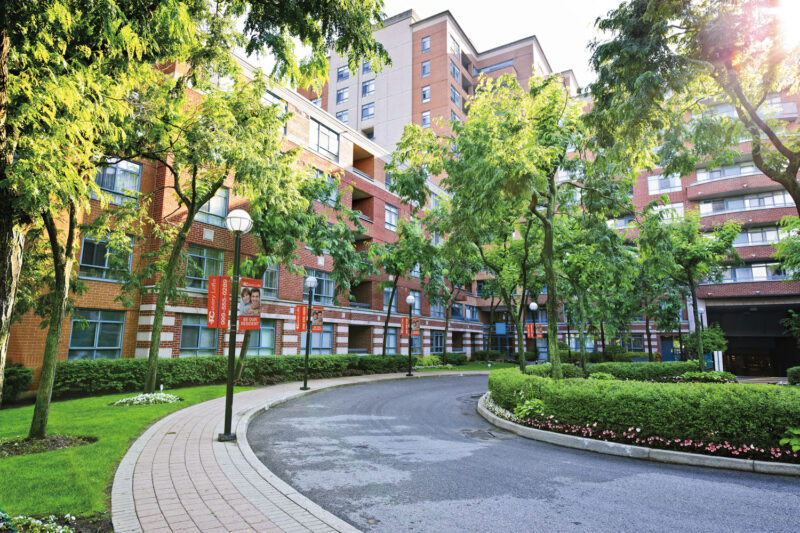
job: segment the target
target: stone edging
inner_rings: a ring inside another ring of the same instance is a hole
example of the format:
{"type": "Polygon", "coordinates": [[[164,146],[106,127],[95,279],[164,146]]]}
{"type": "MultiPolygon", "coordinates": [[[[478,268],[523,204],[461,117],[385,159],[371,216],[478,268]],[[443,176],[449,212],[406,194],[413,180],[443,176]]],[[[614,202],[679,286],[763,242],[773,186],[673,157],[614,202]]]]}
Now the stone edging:
{"type": "Polygon", "coordinates": [[[606,454],[673,464],[729,469],[766,474],[774,474],[794,476],[800,476],[800,465],[792,464],[713,456],[669,450],[654,449],[645,447],[586,438],[527,427],[504,419],[489,411],[484,404],[485,395],[479,400],[477,410],[479,414],[491,424],[526,438],[566,447],[606,454]]]}

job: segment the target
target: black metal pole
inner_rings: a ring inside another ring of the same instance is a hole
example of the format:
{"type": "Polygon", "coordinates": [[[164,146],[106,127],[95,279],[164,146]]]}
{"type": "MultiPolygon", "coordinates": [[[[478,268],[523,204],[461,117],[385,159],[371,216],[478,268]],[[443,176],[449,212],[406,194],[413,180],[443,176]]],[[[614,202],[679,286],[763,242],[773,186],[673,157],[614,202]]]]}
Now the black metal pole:
{"type": "Polygon", "coordinates": [[[235,232],[235,239],[234,264],[234,273],[232,282],[231,299],[231,319],[229,343],[228,368],[224,428],[224,432],[217,437],[220,442],[235,441],[237,436],[231,430],[232,420],[232,410],[235,367],[236,341],[238,313],[238,301],[240,261],[241,232],[235,232]]]}
{"type": "Polygon", "coordinates": [[[533,317],[533,332],[534,350],[533,350],[536,355],[537,360],[537,362],[540,357],[538,346],[538,342],[536,334],[536,313],[534,310],[533,317]]]}
{"type": "Polygon", "coordinates": [[[564,309],[567,328],[567,336],[568,354],[568,358],[571,363],[571,334],[569,316],[568,312],[565,305],[565,311],[564,309]]]}
{"type": "Polygon", "coordinates": [[[311,388],[307,386],[308,376],[308,365],[311,340],[311,329],[312,297],[314,288],[309,287],[308,300],[307,306],[306,335],[305,361],[304,364],[304,378],[303,385],[300,390],[308,390],[311,388]]]}
{"type": "Polygon", "coordinates": [[[409,308],[408,317],[409,322],[408,327],[408,343],[409,341],[408,350],[408,370],[407,377],[412,377],[413,375],[411,371],[412,369],[411,359],[412,357],[412,342],[413,334],[412,321],[412,314],[413,304],[410,304],[409,308]]]}

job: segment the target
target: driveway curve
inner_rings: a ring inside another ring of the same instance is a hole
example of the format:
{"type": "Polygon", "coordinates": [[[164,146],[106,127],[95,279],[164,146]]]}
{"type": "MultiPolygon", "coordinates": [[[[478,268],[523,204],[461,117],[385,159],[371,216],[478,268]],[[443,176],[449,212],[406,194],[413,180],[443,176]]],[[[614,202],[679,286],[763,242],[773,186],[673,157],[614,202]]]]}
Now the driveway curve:
{"type": "Polygon", "coordinates": [[[487,376],[470,375],[373,383],[319,392],[270,409],[251,421],[247,435],[251,448],[267,468],[323,508],[364,531],[477,532],[500,531],[797,531],[797,512],[800,507],[800,481],[796,478],[663,464],[591,453],[524,439],[489,425],[475,412],[478,399],[487,389],[487,376]]]}

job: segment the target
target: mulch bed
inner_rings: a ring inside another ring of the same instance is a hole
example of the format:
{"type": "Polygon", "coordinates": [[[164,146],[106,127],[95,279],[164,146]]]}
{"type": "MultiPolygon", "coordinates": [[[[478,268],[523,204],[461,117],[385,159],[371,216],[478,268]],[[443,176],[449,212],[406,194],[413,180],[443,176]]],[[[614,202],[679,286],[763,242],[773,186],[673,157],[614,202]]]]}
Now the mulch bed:
{"type": "Polygon", "coordinates": [[[75,446],[89,445],[97,441],[97,437],[80,436],[52,435],[42,439],[17,438],[0,441],[0,458],[33,454],[63,449],[75,446]]]}

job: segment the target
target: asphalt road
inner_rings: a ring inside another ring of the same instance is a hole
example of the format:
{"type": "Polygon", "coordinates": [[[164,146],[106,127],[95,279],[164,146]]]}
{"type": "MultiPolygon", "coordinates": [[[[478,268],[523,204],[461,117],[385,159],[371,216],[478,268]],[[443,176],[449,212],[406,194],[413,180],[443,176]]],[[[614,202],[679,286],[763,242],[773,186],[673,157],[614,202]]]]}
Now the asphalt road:
{"type": "Polygon", "coordinates": [[[272,471],[322,507],[364,531],[397,532],[425,532],[610,531],[729,532],[800,531],[800,479],[656,463],[574,450],[525,439],[492,427],[476,413],[477,398],[486,391],[486,375],[383,382],[324,391],[272,408],[251,423],[247,437],[261,461],[272,471]]]}

